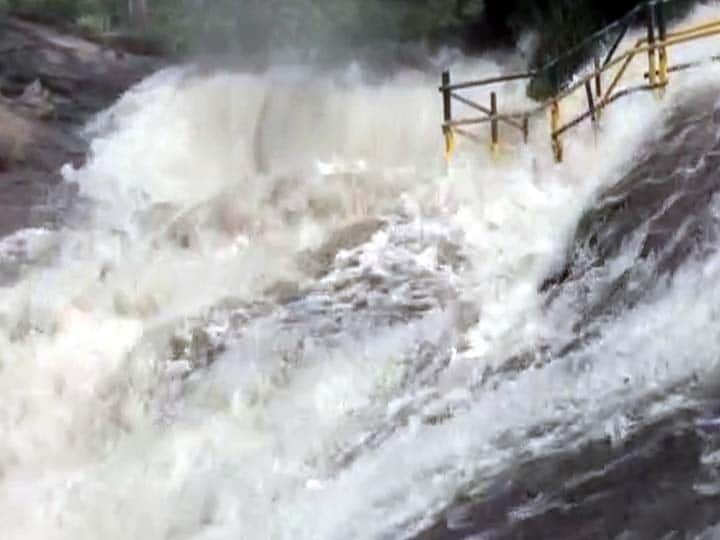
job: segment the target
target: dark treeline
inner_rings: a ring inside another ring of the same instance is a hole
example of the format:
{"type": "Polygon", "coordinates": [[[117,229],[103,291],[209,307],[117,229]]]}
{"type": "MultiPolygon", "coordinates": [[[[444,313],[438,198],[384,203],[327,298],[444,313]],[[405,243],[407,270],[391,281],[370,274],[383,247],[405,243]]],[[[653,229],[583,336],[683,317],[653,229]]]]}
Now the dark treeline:
{"type": "Polygon", "coordinates": [[[452,44],[475,50],[492,45],[511,45],[525,29],[539,30],[547,54],[553,55],[567,48],[589,33],[622,16],[641,2],[637,0],[619,0],[612,2],[604,0],[0,0],[0,6],[22,15],[72,22],[92,29],[106,31],[119,28],[163,34],[177,46],[189,47],[202,37],[216,47],[232,48],[236,46],[287,45],[302,47],[326,44],[330,38],[354,46],[376,40],[415,41],[424,40],[433,45],[452,44]]]}
{"type": "MultiPolygon", "coordinates": [[[[238,52],[247,57],[285,50],[299,59],[308,58],[324,60],[341,59],[378,44],[413,42],[422,42],[432,47],[455,46],[473,54],[495,47],[511,47],[528,31],[536,31],[536,46],[528,59],[529,67],[537,68],[581,43],[587,36],[625,15],[642,2],[638,0],[434,0],[0,0],[0,7],[17,14],[75,25],[88,33],[100,36],[117,35],[134,36],[167,52],[182,54],[197,52],[238,52]]],[[[555,78],[563,78],[594,50],[590,48],[577,54],[555,78]]],[[[694,0],[672,0],[673,5],[689,6],[694,0]]]]}
{"type": "Polygon", "coordinates": [[[604,2],[600,0],[487,0],[483,18],[467,29],[467,41],[473,47],[485,47],[485,39],[494,44],[513,45],[524,31],[531,30],[537,32],[538,39],[537,46],[530,60],[531,67],[536,68],[575,46],[592,33],[623,16],[638,4],[638,0],[611,2],[604,2]]]}
{"type": "Polygon", "coordinates": [[[555,30],[561,29],[560,37],[567,36],[574,41],[622,17],[642,2],[638,0],[618,0],[614,2],[599,0],[487,0],[483,20],[479,21],[481,30],[498,42],[517,40],[518,34],[527,29],[545,30],[547,40],[550,41],[550,34],[556,34],[555,30]]]}
{"type": "MultiPolygon", "coordinates": [[[[468,28],[466,39],[471,46],[484,47],[486,39],[497,44],[513,45],[525,30],[537,30],[539,42],[530,64],[536,68],[544,65],[553,59],[568,52],[596,32],[627,15],[641,5],[647,4],[646,0],[618,0],[611,2],[604,0],[487,0],[482,18],[468,28]]],[[[672,0],[667,3],[665,10],[670,18],[682,15],[694,2],[690,0],[672,0]]],[[[635,20],[635,25],[643,23],[643,17],[641,13],[635,20]]]]}

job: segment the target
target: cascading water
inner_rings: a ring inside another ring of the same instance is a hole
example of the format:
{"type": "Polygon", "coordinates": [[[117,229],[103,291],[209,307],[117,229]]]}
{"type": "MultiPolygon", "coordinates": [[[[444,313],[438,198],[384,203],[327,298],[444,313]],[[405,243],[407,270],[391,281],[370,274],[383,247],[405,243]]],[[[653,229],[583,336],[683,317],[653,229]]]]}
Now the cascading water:
{"type": "MultiPolygon", "coordinates": [[[[21,231],[1,242],[3,262],[20,273],[0,291],[0,538],[253,538],[400,538],[422,533],[452,504],[490,491],[497,476],[521,463],[606,436],[615,444],[694,399],[688,381],[713,377],[720,348],[718,257],[690,258],[668,279],[649,286],[642,302],[597,318],[581,340],[577,328],[596,290],[630,268],[652,275],[654,258],[638,259],[642,230],[625,238],[615,254],[559,291],[540,292],[546,279],[564,266],[578,222],[599,196],[619,180],[652,145],[674,110],[701,90],[720,87],[718,67],[674,79],[662,102],[651,95],[635,95],[606,110],[599,132],[583,126],[566,143],[567,164],[553,164],[544,118],[535,119],[528,147],[508,137],[498,159],[469,144],[448,170],[442,158],[436,73],[403,72],[371,85],[354,66],[342,72],[283,67],[257,75],[178,68],[159,72],[131,90],[87,128],[94,141],[86,166],[64,171],[66,182],[79,186],[74,215],[55,231],[21,231]]],[[[493,61],[458,60],[457,73],[499,72],[493,61]]],[[[519,516],[542,512],[542,502],[516,509],[519,516]]],[[[690,16],[698,21],[718,13],[704,6],[690,16]]],[[[506,99],[523,104],[522,87],[506,99]]]]}

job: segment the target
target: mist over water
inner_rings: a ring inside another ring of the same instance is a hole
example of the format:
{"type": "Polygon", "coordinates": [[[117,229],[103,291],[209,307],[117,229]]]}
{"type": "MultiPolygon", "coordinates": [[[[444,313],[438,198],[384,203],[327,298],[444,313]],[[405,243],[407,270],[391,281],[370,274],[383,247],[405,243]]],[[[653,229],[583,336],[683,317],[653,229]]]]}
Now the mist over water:
{"type": "MultiPolygon", "coordinates": [[[[0,290],[0,538],[48,539],[237,538],[268,539],[402,538],[421,530],[457,496],[481,493],[501,471],[515,463],[603,436],[617,443],[663,414],[689,403],[688,381],[714,377],[720,348],[718,255],[686,263],[671,279],[656,283],[644,302],[597,321],[597,336],[565,352],[583,307],[571,290],[549,305],[541,284],[563,265],[581,216],[648,148],[677,104],[720,83],[718,67],[674,79],[662,102],[652,95],[635,95],[606,110],[599,131],[586,124],[566,137],[566,164],[553,163],[546,118],[533,119],[529,144],[506,132],[499,157],[465,142],[450,167],[443,160],[437,73],[405,70],[371,83],[358,64],[335,70],[285,66],[257,74],[183,67],[164,70],[142,82],[86,128],[93,141],[87,165],[63,170],[66,183],[77,185],[79,199],[65,226],[53,231],[22,231],[0,242],[2,262],[23,261],[19,277],[0,290]]],[[[630,238],[617,255],[577,285],[590,290],[637,264],[639,245],[630,238]]],[[[457,58],[452,68],[455,77],[502,72],[492,59],[457,58]]],[[[502,107],[528,106],[523,87],[502,94],[502,107]]],[[[681,62],[707,52],[691,45],[673,58],[681,62]]],[[[717,16],[717,8],[703,7],[691,14],[691,21],[717,16]]]]}

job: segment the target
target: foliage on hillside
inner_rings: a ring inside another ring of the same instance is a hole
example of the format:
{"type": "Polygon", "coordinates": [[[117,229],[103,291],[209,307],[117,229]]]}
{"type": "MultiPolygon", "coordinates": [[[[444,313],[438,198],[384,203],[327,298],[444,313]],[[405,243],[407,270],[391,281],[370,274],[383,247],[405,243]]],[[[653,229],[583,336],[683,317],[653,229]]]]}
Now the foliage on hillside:
{"type": "Polygon", "coordinates": [[[162,36],[176,47],[190,48],[206,44],[219,48],[244,47],[292,47],[303,49],[315,46],[341,44],[354,45],[380,40],[483,45],[489,42],[513,42],[524,29],[534,28],[542,31],[544,48],[541,57],[552,56],[578,41],[588,32],[618,17],[637,4],[638,0],[627,0],[610,3],[596,0],[0,0],[0,5],[17,13],[80,25],[97,31],[130,30],[162,36]],[[132,10],[144,12],[139,26],[132,18],[132,10]]]}
{"type": "MultiPolygon", "coordinates": [[[[451,45],[475,51],[501,44],[513,46],[526,30],[534,30],[538,36],[537,47],[529,61],[532,67],[537,68],[574,47],[589,35],[632,10],[642,0],[619,0],[615,2],[600,0],[0,0],[0,6],[12,12],[80,27],[89,33],[102,36],[122,34],[153,45],[148,49],[177,53],[238,51],[249,55],[271,51],[290,51],[297,58],[333,59],[370,44],[386,42],[425,42],[432,46],[451,45]]],[[[568,77],[590,55],[597,53],[597,47],[588,47],[561,66],[530,93],[539,98],[568,77]]],[[[674,5],[688,7],[694,0],[673,0],[674,5]]]]}
{"type": "Polygon", "coordinates": [[[231,49],[292,48],[299,50],[342,45],[350,46],[380,40],[403,41],[462,42],[464,28],[469,20],[478,20],[483,10],[482,0],[164,0],[0,0],[0,6],[16,14],[59,23],[73,24],[98,33],[120,30],[162,38],[171,50],[189,51],[200,49],[231,49]],[[132,7],[144,11],[139,24],[132,20],[132,7]]]}

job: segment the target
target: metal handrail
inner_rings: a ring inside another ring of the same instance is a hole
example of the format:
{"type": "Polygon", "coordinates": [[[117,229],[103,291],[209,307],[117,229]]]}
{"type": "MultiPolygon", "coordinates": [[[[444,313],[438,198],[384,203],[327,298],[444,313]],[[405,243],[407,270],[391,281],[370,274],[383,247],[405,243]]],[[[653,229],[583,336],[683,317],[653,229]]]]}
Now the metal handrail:
{"type": "MultiPolygon", "coordinates": [[[[519,112],[500,114],[497,110],[497,97],[495,92],[491,92],[491,108],[486,107],[456,93],[458,90],[535,77],[549,66],[557,63],[557,59],[540,70],[460,83],[450,84],[450,75],[447,71],[443,73],[443,82],[439,89],[444,94],[444,120],[442,127],[446,140],[446,151],[449,158],[455,146],[454,133],[468,137],[469,132],[457,128],[463,126],[491,123],[492,149],[498,150],[498,124],[503,123],[522,131],[527,143],[529,119],[550,110],[551,124],[551,138],[557,161],[562,161],[562,145],[560,136],[589,118],[597,122],[603,109],[620,98],[641,91],[655,91],[664,89],[668,83],[668,73],[695,67],[696,63],[683,64],[672,67],[668,65],[667,49],[672,46],[713,36],[720,34],[720,20],[704,23],[685,29],[667,32],[662,7],[668,0],[646,3],[648,36],[637,40],[635,45],[618,56],[612,58],[627,30],[631,16],[636,18],[640,6],[624,18],[626,24],[602,64],[596,57],[595,69],[579,79],[553,97],[533,108],[519,112]],[[616,88],[633,59],[647,52],[649,68],[645,76],[649,83],[615,92],[616,88]],[[583,87],[586,89],[589,109],[564,125],[560,125],[560,103],[583,87]],[[459,119],[452,119],[451,104],[454,99],[482,113],[484,116],[459,119]],[[608,88],[602,93],[602,74],[619,67],[608,88]],[[593,94],[592,81],[595,81],[597,100],[593,94]],[[657,40],[655,34],[656,28],[658,32],[657,40]]],[[[582,47],[608,30],[604,29],[584,41],[582,47]]],[[[711,61],[720,61],[720,56],[713,56],[711,61]]],[[[621,24],[616,22],[611,27],[621,24]]]]}

